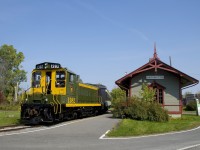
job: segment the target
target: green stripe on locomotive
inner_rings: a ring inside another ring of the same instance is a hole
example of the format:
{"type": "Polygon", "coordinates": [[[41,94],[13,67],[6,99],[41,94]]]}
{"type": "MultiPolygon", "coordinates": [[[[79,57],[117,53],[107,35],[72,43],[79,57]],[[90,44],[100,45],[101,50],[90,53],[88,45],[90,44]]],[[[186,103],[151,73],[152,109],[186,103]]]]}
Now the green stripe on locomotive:
{"type": "Polygon", "coordinates": [[[78,103],[99,103],[98,88],[96,87],[85,84],[79,84],[78,95],[78,103]]]}

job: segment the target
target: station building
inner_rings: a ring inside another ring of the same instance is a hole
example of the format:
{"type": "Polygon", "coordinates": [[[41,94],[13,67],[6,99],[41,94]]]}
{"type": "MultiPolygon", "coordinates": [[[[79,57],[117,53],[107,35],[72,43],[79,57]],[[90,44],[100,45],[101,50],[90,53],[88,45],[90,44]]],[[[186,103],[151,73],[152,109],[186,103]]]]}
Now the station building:
{"type": "Polygon", "coordinates": [[[167,64],[163,62],[159,59],[157,55],[156,46],[154,46],[154,53],[153,58],[150,59],[148,63],[147,63],[135,70],[130,73],[119,79],[115,82],[120,88],[126,91],[126,96],[129,97],[135,96],[139,96],[139,92],[142,88],[142,84],[144,83],[148,84],[148,86],[153,88],[156,89],[156,93],[155,98],[157,102],[161,104],[163,108],[167,109],[170,116],[175,117],[181,117],[182,111],[182,89],[188,88],[195,85],[199,83],[200,82],[196,79],[186,74],[167,64]]]}

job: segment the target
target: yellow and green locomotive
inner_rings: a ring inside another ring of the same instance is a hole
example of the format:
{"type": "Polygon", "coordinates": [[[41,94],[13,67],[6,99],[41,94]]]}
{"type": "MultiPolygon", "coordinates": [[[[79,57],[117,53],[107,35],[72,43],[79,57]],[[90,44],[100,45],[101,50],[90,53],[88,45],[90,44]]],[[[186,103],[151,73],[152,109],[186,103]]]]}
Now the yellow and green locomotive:
{"type": "Polygon", "coordinates": [[[56,63],[45,62],[40,64],[37,64],[35,68],[32,72],[31,88],[26,93],[26,97],[24,102],[21,106],[21,120],[27,123],[36,124],[42,122],[49,122],[60,121],[66,119],[73,119],[80,118],[86,116],[95,115],[103,113],[107,111],[110,105],[110,97],[108,92],[105,86],[100,84],[87,84],[83,83],[78,75],[71,71],[66,68],[62,68],[60,64],[56,63]]]}

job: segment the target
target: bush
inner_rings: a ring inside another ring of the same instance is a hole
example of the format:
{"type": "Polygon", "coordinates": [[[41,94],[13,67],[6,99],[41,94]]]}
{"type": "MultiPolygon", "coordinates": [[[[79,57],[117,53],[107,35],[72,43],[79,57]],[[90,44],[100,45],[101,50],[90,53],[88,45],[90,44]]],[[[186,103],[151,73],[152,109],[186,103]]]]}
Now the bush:
{"type": "Polygon", "coordinates": [[[135,99],[131,100],[131,101],[126,109],[124,109],[124,110],[126,117],[137,120],[147,120],[148,116],[147,109],[147,105],[143,102],[139,100],[135,99]]]}
{"type": "Polygon", "coordinates": [[[0,110],[11,111],[16,111],[20,110],[21,105],[17,103],[18,104],[12,104],[14,105],[10,104],[0,104],[0,110]]]}
{"type": "Polygon", "coordinates": [[[113,101],[112,102],[113,111],[112,109],[113,117],[115,118],[122,118],[124,115],[124,111],[126,104],[125,106],[126,101],[121,99],[116,99],[113,101]]]}
{"type": "Polygon", "coordinates": [[[190,101],[186,106],[185,110],[190,111],[196,111],[196,102],[194,101],[190,101]]]}
{"type": "Polygon", "coordinates": [[[160,105],[160,104],[154,102],[154,103],[149,104],[148,108],[147,112],[148,110],[148,120],[151,121],[164,122],[169,121],[169,118],[167,110],[163,109],[160,105]]]}
{"type": "Polygon", "coordinates": [[[114,117],[119,117],[123,118],[124,117],[136,120],[141,120],[141,121],[145,120],[161,122],[165,122],[169,120],[168,112],[161,107],[159,103],[153,102],[149,103],[140,99],[136,97],[135,97],[128,101],[128,105],[129,106],[125,105],[124,101],[119,101],[114,105],[113,116],[114,117]]]}
{"type": "Polygon", "coordinates": [[[123,118],[124,116],[131,119],[140,120],[146,120],[153,121],[164,122],[169,120],[168,112],[161,107],[156,101],[155,103],[155,90],[151,88],[150,88],[145,84],[143,84],[140,93],[141,98],[136,97],[133,97],[127,101],[122,101],[120,97],[116,100],[114,100],[113,108],[114,108],[113,112],[113,116],[116,117],[121,117],[123,118]]]}

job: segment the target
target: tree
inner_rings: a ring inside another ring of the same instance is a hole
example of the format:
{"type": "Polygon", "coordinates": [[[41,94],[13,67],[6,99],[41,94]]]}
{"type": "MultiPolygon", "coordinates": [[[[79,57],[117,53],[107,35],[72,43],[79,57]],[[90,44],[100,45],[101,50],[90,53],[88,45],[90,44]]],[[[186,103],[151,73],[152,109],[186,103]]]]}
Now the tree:
{"type": "Polygon", "coordinates": [[[6,72],[7,64],[0,56],[0,102],[4,101],[4,96],[3,92],[6,87],[6,72]]]}
{"type": "Polygon", "coordinates": [[[143,84],[142,87],[141,91],[140,92],[140,96],[141,96],[143,101],[148,102],[154,102],[155,100],[155,93],[156,93],[155,89],[151,88],[149,88],[147,84],[143,84]]]}
{"type": "Polygon", "coordinates": [[[118,87],[113,89],[112,89],[111,93],[110,93],[112,97],[112,99],[115,99],[113,100],[117,99],[121,99],[122,97],[122,99],[126,97],[126,95],[125,91],[124,91],[118,87]]]}
{"type": "Polygon", "coordinates": [[[7,44],[0,46],[0,61],[1,65],[0,70],[0,83],[2,84],[3,82],[3,86],[1,85],[1,90],[6,99],[11,103],[14,98],[14,90],[17,85],[20,85],[21,82],[26,81],[26,74],[25,70],[22,69],[22,65],[21,64],[24,60],[24,56],[22,52],[17,52],[17,50],[11,45],[5,45],[7,44]]]}
{"type": "Polygon", "coordinates": [[[125,102],[126,98],[126,94],[125,91],[124,91],[118,87],[111,90],[113,91],[110,92],[112,99],[112,104],[113,110],[112,112],[114,117],[119,117],[123,116],[123,105],[121,105],[125,102]]]}

